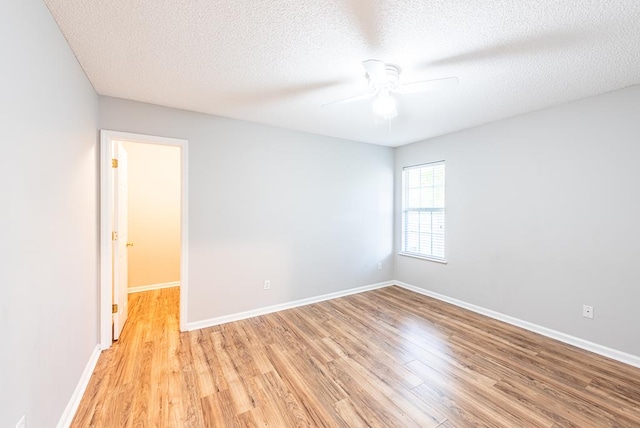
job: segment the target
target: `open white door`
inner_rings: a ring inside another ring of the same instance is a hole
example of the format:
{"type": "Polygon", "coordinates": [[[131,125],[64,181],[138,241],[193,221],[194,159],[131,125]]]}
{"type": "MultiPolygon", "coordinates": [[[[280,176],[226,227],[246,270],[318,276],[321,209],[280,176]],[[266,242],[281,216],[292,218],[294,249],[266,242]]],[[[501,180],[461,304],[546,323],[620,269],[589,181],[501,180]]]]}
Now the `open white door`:
{"type": "Polygon", "coordinates": [[[128,311],[127,300],[128,296],[127,283],[127,231],[126,216],[115,214],[126,212],[127,206],[127,169],[126,153],[119,148],[119,168],[112,168],[112,161],[115,157],[115,146],[119,146],[119,141],[177,146],[181,148],[181,235],[180,280],[180,331],[187,331],[188,289],[188,217],[188,141],[179,139],[128,133],[106,130],[101,130],[100,228],[100,341],[102,350],[111,347],[114,339],[119,338],[126,320],[128,311]],[[112,310],[113,303],[118,305],[118,310],[115,315],[112,310]],[[119,234],[117,241],[112,240],[114,230],[119,234]]]}
{"type": "Polygon", "coordinates": [[[112,168],[113,174],[113,229],[117,235],[113,237],[113,301],[116,306],[113,315],[113,340],[118,340],[127,319],[128,311],[128,258],[127,254],[128,248],[128,186],[127,163],[127,154],[120,142],[114,142],[113,147],[114,159],[117,159],[117,164],[112,168]]]}

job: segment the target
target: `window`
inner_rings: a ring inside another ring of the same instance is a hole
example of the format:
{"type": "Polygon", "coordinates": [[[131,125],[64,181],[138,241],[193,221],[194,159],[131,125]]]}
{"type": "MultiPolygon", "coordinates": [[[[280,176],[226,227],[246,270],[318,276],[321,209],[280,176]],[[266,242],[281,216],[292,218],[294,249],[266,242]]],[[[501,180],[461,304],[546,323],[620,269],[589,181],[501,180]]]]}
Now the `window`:
{"type": "Polygon", "coordinates": [[[445,252],[445,165],[444,161],[403,168],[402,187],[402,252],[409,255],[414,255],[444,261],[445,252]]]}

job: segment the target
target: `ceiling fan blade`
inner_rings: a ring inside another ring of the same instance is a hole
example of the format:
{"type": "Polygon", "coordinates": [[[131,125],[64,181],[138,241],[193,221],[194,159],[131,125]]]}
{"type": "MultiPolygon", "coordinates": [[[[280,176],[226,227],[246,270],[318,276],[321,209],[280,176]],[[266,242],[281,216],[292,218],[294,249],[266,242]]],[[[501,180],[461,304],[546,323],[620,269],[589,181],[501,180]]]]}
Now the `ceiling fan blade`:
{"type": "Polygon", "coordinates": [[[336,105],[345,104],[371,98],[376,95],[375,94],[370,92],[368,93],[367,93],[339,100],[327,103],[322,105],[323,109],[325,107],[336,105]]]}
{"type": "Polygon", "coordinates": [[[387,77],[386,66],[383,61],[372,59],[368,59],[370,60],[363,61],[362,64],[366,71],[368,75],[370,80],[374,83],[383,83],[387,81],[387,77]]]}
{"type": "Polygon", "coordinates": [[[395,92],[403,94],[407,94],[425,92],[446,89],[458,86],[459,82],[458,77],[450,77],[446,78],[412,82],[399,85],[395,92]]]}
{"type": "Polygon", "coordinates": [[[367,2],[360,0],[347,0],[338,2],[344,6],[358,28],[357,29],[363,35],[367,45],[373,48],[379,48],[381,40],[381,18],[380,9],[375,2],[367,2]]]}

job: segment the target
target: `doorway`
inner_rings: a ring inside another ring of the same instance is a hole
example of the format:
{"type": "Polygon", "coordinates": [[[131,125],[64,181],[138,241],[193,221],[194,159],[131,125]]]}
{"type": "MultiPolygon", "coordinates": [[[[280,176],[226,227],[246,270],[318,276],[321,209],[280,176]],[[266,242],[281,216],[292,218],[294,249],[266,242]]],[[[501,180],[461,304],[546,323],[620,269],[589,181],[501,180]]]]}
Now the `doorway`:
{"type": "Polygon", "coordinates": [[[187,315],[187,251],[188,247],[187,210],[187,140],[101,130],[101,227],[100,332],[102,349],[107,349],[119,335],[127,319],[128,307],[128,293],[180,285],[180,330],[185,331],[187,315]],[[163,168],[169,176],[169,169],[178,169],[179,183],[164,182],[165,189],[156,189],[146,193],[139,188],[145,184],[129,179],[147,181],[153,173],[162,186],[163,168]],[[152,221],[141,220],[138,216],[148,214],[153,208],[148,205],[156,204],[155,212],[159,211],[158,206],[167,205],[172,200],[178,201],[178,207],[166,209],[152,221]],[[133,262],[134,272],[127,269],[130,256],[133,262]],[[135,168],[146,167],[146,172],[128,168],[129,164],[135,168]],[[160,163],[154,173],[153,157],[160,163]],[[170,222],[163,224],[157,224],[155,233],[152,226],[154,222],[170,222]],[[161,249],[162,244],[172,244],[173,248],[161,249]],[[129,215],[129,208],[133,208],[135,215],[129,215]],[[172,155],[177,155],[178,159],[171,160],[172,155]],[[172,219],[180,224],[171,225],[172,219]],[[149,269],[149,265],[162,268],[149,269]],[[158,229],[166,232],[158,234],[158,229]]]}

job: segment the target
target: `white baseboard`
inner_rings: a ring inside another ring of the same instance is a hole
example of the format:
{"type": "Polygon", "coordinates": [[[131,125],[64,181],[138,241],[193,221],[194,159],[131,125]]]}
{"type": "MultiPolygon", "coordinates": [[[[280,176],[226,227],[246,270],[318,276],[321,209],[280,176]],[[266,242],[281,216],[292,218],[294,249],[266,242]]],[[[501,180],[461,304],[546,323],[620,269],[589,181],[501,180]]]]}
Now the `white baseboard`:
{"type": "Polygon", "coordinates": [[[615,360],[640,368],[640,356],[630,354],[595,343],[564,333],[504,314],[431,291],[409,284],[394,280],[394,284],[411,291],[449,303],[454,305],[489,317],[539,334],[615,360]]]}
{"type": "Polygon", "coordinates": [[[379,283],[350,289],[299,300],[289,302],[270,306],[224,316],[193,322],[187,324],[187,331],[191,331],[250,318],[284,310],[345,296],[359,293],[389,286],[397,283],[393,281],[387,281],[379,283]]]}
{"type": "Polygon", "coordinates": [[[88,361],[77,385],[57,425],[57,428],[68,428],[71,424],[90,380],[101,353],[101,346],[96,345],[88,361]]]}
{"type": "Polygon", "coordinates": [[[174,282],[170,282],[155,284],[144,285],[142,286],[130,287],[128,290],[128,294],[140,292],[160,289],[181,286],[179,281],[174,282]]]}

